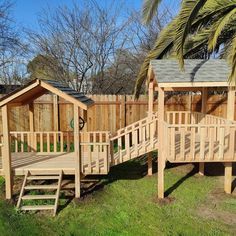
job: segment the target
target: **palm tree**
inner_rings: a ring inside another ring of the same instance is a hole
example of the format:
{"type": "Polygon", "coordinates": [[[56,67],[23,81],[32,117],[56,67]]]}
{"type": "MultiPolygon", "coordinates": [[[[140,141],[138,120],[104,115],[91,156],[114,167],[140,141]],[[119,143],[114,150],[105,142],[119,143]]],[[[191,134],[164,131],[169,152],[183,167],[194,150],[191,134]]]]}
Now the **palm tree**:
{"type": "MultiPolygon", "coordinates": [[[[212,55],[227,59],[231,67],[231,72],[229,76],[229,81],[236,83],[236,0],[182,0],[180,13],[166,26],[157,39],[153,49],[150,51],[141,67],[140,72],[135,85],[135,94],[138,98],[143,82],[145,81],[150,60],[171,57],[177,58],[179,62],[181,69],[184,69],[184,58],[208,58],[212,55]]],[[[143,13],[143,19],[145,23],[149,23],[157,10],[160,0],[144,0],[143,13]]]]}

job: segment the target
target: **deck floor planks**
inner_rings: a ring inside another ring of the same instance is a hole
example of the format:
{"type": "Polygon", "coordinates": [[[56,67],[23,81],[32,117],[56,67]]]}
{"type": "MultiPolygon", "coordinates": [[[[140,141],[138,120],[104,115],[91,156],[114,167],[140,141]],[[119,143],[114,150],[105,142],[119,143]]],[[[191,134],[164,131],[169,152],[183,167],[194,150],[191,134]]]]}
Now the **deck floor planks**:
{"type": "MultiPolygon", "coordinates": [[[[58,170],[62,170],[64,174],[73,175],[75,174],[75,155],[73,152],[67,153],[60,153],[44,154],[38,153],[26,152],[24,153],[12,153],[12,168],[15,175],[24,175],[28,169],[32,172],[44,174],[48,173],[53,174],[54,172],[58,172],[58,170]]],[[[96,163],[92,160],[91,167],[91,171],[87,168],[89,163],[85,161],[83,174],[95,174],[97,173],[95,169],[96,163]]],[[[99,162],[99,170],[102,174],[104,171],[103,169],[104,165],[102,158],[99,162]]],[[[0,162],[0,169],[2,170],[2,162],[0,162]]],[[[3,175],[3,171],[1,171],[2,176],[3,175]]],[[[86,156],[83,158],[87,159],[86,156]]]]}

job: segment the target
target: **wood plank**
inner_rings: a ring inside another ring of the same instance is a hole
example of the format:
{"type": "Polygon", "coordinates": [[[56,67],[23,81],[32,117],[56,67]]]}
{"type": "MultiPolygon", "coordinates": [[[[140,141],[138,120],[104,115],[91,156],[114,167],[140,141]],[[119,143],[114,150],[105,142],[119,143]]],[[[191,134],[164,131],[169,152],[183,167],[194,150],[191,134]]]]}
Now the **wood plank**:
{"type": "Polygon", "coordinates": [[[52,195],[48,195],[44,194],[46,195],[24,195],[22,198],[22,200],[44,200],[55,199],[56,197],[56,195],[50,194],[52,195]]]}
{"type": "Polygon", "coordinates": [[[231,194],[232,190],[232,164],[231,162],[229,163],[225,163],[225,178],[224,189],[226,193],[231,194]]]}
{"type": "Polygon", "coordinates": [[[5,179],[5,183],[6,199],[10,199],[12,198],[13,186],[13,177],[11,171],[11,158],[10,143],[9,124],[9,113],[7,105],[4,105],[2,108],[2,124],[3,138],[2,155],[5,157],[2,159],[3,165],[4,175],[5,179]]]}
{"type": "Polygon", "coordinates": [[[57,133],[53,133],[53,148],[54,152],[57,152],[57,133]]]}
{"type": "Polygon", "coordinates": [[[23,206],[22,205],[21,210],[26,211],[28,211],[35,210],[33,211],[38,210],[52,210],[54,209],[54,205],[34,205],[30,206],[23,206]]]}
{"type": "Polygon", "coordinates": [[[77,106],[75,104],[74,106],[74,143],[75,161],[75,194],[76,198],[80,198],[81,191],[80,188],[80,183],[81,165],[81,161],[80,144],[79,127],[79,110],[77,106]]]}
{"type": "Polygon", "coordinates": [[[57,189],[58,186],[56,185],[28,185],[23,188],[26,190],[35,190],[50,189],[48,190],[53,189],[57,189]]]}
{"type": "Polygon", "coordinates": [[[206,132],[206,128],[201,126],[199,126],[200,132],[200,160],[204,160],[205,158],[205,141],[206,135],[205,137],[206,132]]]}
{"type": "Polygon", "coordinates": [[[164,91],[163,89],[159,87],[158,90],[158,198],[164,198],[164,170],[165,158],[163,155],[163,145],[164,135],[163,131],[164,113],[164,91]]]}

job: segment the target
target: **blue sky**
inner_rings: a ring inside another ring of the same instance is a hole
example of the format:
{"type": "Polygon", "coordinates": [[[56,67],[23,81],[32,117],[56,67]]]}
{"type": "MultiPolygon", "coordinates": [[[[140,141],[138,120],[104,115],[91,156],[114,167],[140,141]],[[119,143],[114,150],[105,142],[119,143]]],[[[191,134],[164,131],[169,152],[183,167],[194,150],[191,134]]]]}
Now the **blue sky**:
{"type": "MultiPolygon", "coordinates": [[[[17,24],[24,27],[35,29],[37,29],[37,20],[38,16],[42,10],[48,7],[51,9],[61,5],[72,6],[74,2],[79,3],[83,0],[14,0],[15,4],[13,10],[13,16],[16,21],[17,24]]],[[[141,9],[143,0],[123,0],[126,4],[127,6],[132,8],[141,9]]],[[[171,11],[176,12],[177,8],[177,4],[178,0],[163,0],[163,4],[167,6],[170,6],[171,10],[171,11]]],[[[99,4],[104,5],[109,4],[114,0],[98,0],[99,4]]],[[[122,1],[122,0],[118,0],[118,1],[122,1]]]]}
{"type": "MultiPolygon", "coordinates": [[[[41,11],[46,8],[49,7],[52,9],[58,6],[64,5],[68,6],[72,6],[74,2],[79,3],[82,1],[80,0],[14,0],[15,3],[13,11],[13,15],[16,22],[22,26],[33,28],[37,27],[37,18],[41,11]]],[[[126,3],[128,7],[135,7],[136,9],[140,9],[142,5],[142,0],[125,0],[126,3]]],[[[101,0],[97,2],[102,5],[107,5],[105,4],[110,3],[114,0],[101,0]]]]}

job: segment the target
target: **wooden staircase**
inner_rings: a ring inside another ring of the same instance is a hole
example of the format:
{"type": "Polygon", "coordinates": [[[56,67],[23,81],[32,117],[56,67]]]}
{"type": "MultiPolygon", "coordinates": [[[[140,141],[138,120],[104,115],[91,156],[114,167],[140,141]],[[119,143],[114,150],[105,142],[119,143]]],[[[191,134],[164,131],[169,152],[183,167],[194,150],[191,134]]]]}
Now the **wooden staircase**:
{"type": "Polygon", "coordinates": [[[48,210],[52,210],[54,216],[56,215],[60,193],[62,178],[62,172],[61,170],[58,174],[50,175],[31,175],[29,170],[25,175],[20,194],[17,204],[17,208],[24,211],[31,211],[48,210]],[[48,201],[50,200],[54,202],[54,204],[37,204],[40,199],[41,202],[42,201],[48,201]],[[54,183],[52,184],[48,184],[46,183],[50,181],[54,181],[54,183]],[[36,195],[32,194],[36,191],[41,193],[36,195]],[[44,190],[45,194],[41,194],[44,190]],[[35,202],[36,204],[32,204],[32,202],[35,202]]]}

